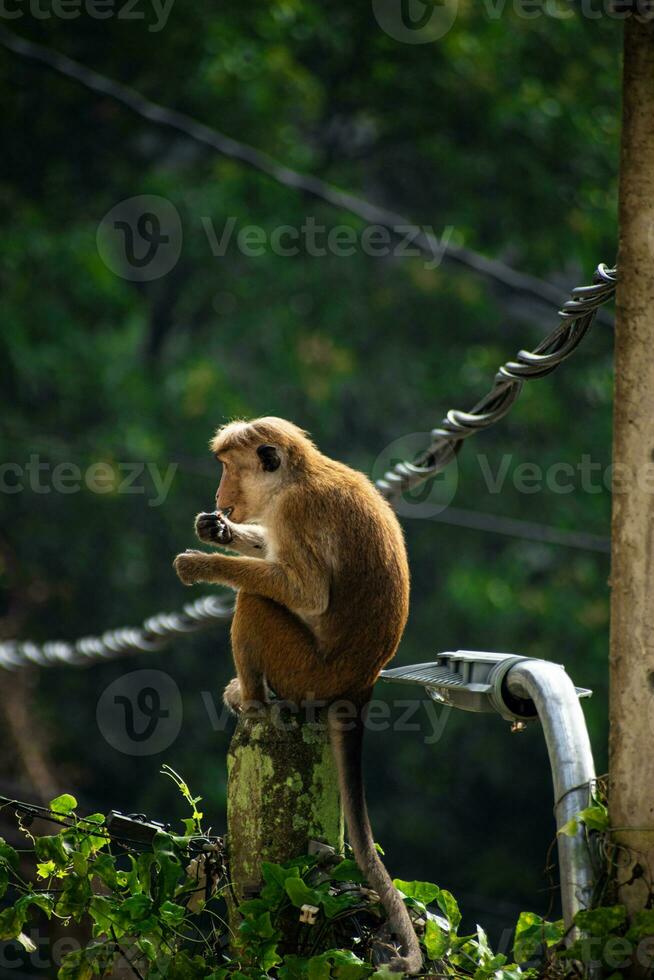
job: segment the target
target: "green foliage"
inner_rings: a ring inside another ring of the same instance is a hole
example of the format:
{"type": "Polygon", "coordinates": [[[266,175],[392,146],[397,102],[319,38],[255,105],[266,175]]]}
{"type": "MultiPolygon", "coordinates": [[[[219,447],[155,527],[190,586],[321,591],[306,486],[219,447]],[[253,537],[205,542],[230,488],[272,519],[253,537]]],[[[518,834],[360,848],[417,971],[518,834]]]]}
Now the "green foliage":
{"type": "Polygon", "coordinates": [[[580,811],[577,816],[568,821],[564,826],[559,829],[559,833],[565,835],[574,837],[577,833],[581,824],[589,831],[606,832],[609,828],[609,823],[608,808],[605,802],[597,798],[592,805],[580,811]]]}
{"type": "MultiPolygon", "coordinates": [[[[3,84],[0,270],[0,439],[3,461],[25,466],[33,452],[48,466],[106,464],[114,476],[107,492],[39,492],[26,477],[21,491],[0,493],[0,602],[4,636],[42,640],[75,638],[138,623],[159,609],[177,609],[202,590],[183,590],[170,568],[173,554],[193,544],[192,519],[198,510],[211,508],[219,473],[205,448],[212,430],[230,415],[282,414],[308,428],[324,450],[371,475],[378,452],[404,433],[428,433],[450,407],[467,409],[484,393],[500,363],[537,341],[557,320],[554,309],[511,295],[453,264],[429,270],[418,257],[351,255],[246,256],[236,247],[214,256],[201,222],[257,224],[267,232],[314,217],[328,228],[363,224],[159,127],[43,67],[4,51],[0,64],[3,84]],[[104,265],[95,246],[98,223],[115,203],[137,194],[162,194],[178,208],[185,233],[181,260],[168,277],[142,285],[118,278],[104,265]],[[169,493],[158,507],[146,474],[141,495],[121,490],[122,464],[177,467],[169,493]]],[[[561,285],[561,296],[615,255],[621,21],[567,2],[563,14],[521,17],[518,4],[460,2],[454,27],[435,44],[399,44],[376,23],[373,2],[270,0],[206,4],[175,0],[166,28],[153,34],[146,19],[88,16],[93,4],[77,3],[74,19],[36,16],[26,2],[8,28],[70,56],[283,161],[406,214],[415,224],[453,229],[453,240],[561,285]]],[[[447,881],[455,892],[480,895],[497,931],[516,917],[502,902],[524,908],[543,885],[541,869],[551,834],[551,795],[540,731],[513,741],[496,717],[450,716],[435,746],[427,711],[419,712],[420,732],[374,732],[368,766],[371,819],[403,876],[447,881]]],[[[596,692],[585,708],[599,768],[606,764],[608,556],[449,524],[447,509],[434,519],[403,518],[412,572],[412,610],[397,663],[420,662],[434,649],[499,649],[564,661],[571,678],[596,692]]],[[[183,639],[164,652],[77,670],[37,671],[29,690],[30,737],[61,784],[75,771],[79,796],[108,811],[114,792],[135,811],[174,813],[173,786],[148,778],[147,759],[126,757],[105,742],[96,721],[97,695],[123,671],[146,666],[166,670],[184,695],[183,729],[166,759],[204,792],[207,812],[224,809],[227,724],[210,725],[200,692],[220,690],[233,674],[227,628],[183,639]]],[[[511,477],[523,462],[577,464],[585,452],[602,467],[611,461],[612,332],[596,326],[568,366],[526,387],[508,418],[468,442],[458,458],[455,508],[567,529],[608,534],[611,493],[596,473],[596,492],[586,492],[575,478],[573,492],[519,493],[511,477]],[[488,487],[479,453],[494,474],[509,453],[509,477],[497,493],[488,487]]],[[[5,778],[21,782],[19,753],[6,752],[5,778]]],[[[378,697],[401,696],[384,684],[378,697]]]]}
{"type": "Polygon", "coordinates": [[[555,922],[549,922],[533,912],[522,912],[516,925],[513,950],[516,961],[520,964],[532,959],[537,950],[544,946],[548,948],[560,944],[565,932],[562,919],[555,922]]]}
{"type": "Polygon", "coordinates": [[[539,975],[561,978],[578,978],[581,969],[584,976],[591,973],[615,980],[621,980],[620,968],[630,968],[634,961],[651,970],[652,957],[648,947],[638,948],[642,940],[646,940],[649,947],[654,936],[654,910],[648,908],[638,911],[629,919],[625,906],[615,901],[618,892],[616,874],[620,866],[606,859],[613,851],[610,833],[606,786],[603,779],[598,781],[591,803],[560,829],[559,833],[574,835],[584,828],[590,853],[599,857],[595,872],[595,907],[577,911],[571,931],[565,930],[563,921],[550,922],[532,912],[521,912],[514,935],[514,956],[518,963],[536,962],[539,975]]]}
{"type": "MultiPolygon", "coordinates": [[[[227,980],[240,977],[256,980],[273,976],[285,980],[388,980],[388,967],[374,965],[375,950],[381,949],[374,937],[385,918],[377,895],[363,886],[361,873],[350,857],[328,867],[308,855],[283,864],[263,863],[260,896],[240,903],[241,924],[227,946],[221,905],[227,885],[197,902],[198,881],[190,875],[189,850],[197,836],[157,832],[150,850],[128,851],[116,846],[99,815],[78,818],[75,798],[63,795],[52,802],[53,818],[63,824],[58,834],[33,837],[33,855],[39,878],[46,880],[36,889],[18,875],[18,852],[0,840],[0,869],[12,891],[12,904],[0,913],[0,940],[18,940],[28,952],[35,949],[24,930],[31,917],[43,914],[50,918],[89,925],[91,938],[87,945],[66,954],[57,973],[59,980],[83,980],[110,975],[117,962],[127,963],[134,974],[157,980],[227,980]],[[342,930],[347,921],[353,924],[349,934],[342,930]]],[[[426,972],[477,980],[520,980],[531,975],[501,954],[494,954],[481,927],[473,935],[457,935],[462,915],[451,893],[429,882],[397,880],[423,945],[426,972]]],[[[192,810],[194,830],[202,832],[197,802],[182,779],[174,773],[175,782],[192,810]]]]}

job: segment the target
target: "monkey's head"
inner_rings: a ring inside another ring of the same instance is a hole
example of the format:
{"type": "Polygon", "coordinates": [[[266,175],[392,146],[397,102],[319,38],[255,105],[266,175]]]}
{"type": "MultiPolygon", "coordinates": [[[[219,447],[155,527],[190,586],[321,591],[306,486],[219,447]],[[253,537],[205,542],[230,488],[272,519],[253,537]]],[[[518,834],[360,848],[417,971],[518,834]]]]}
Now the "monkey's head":
{"type": "Polygon", "coordinates": [[[210,448],[224,468],[216,496],[217,509],[228,512],[230,519],[236,523],[244,523],[262,521],[280,489],[301,478],[313,458],[320,454],[305,432],[291,422],[277,417],[265,417],[249,421],[233,421],[219,428],[210,444],[210,448]]]}

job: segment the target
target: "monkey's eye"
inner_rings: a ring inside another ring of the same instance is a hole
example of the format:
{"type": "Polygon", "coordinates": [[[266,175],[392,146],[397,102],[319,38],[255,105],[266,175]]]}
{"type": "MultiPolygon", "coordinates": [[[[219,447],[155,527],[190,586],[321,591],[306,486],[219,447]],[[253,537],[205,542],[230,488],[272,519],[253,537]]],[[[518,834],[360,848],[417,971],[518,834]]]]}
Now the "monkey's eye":
{"type": "Polygon", "coordinates": [[[274,446],[268,445],[263,445],[258,447],[256,451],[262,463],[263,471],[272,472],[278,469],[281,464],[281,460],[278,451],[274,446]]]}

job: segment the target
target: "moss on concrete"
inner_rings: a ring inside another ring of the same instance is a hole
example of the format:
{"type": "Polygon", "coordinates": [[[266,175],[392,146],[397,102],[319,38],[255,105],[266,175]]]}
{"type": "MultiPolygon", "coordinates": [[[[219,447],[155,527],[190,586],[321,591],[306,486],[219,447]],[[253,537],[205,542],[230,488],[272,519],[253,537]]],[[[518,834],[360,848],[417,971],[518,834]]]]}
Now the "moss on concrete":
{"type": "Polygon", "coordinates": [[[259,716],[239,718],[228,755],[228,841],[231,879],[238,899],[250,897],[261,886],[261,865],[263,861],[282,862],[306,853],[311,839],[324,840],[342,853],[344,832],[336,769],[323,717],[318,717],[319,724],[301,725],[293,715],[274,709],[259,716]]]}

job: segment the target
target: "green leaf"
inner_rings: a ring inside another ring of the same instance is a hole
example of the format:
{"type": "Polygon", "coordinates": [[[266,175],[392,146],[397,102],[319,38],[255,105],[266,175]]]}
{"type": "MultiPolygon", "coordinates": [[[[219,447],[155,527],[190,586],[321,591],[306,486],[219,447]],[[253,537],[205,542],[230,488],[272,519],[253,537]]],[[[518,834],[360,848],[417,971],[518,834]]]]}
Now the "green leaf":
{"type": "Polygon", "coordinates": [[[0,864],[0,898],[4,897],[6,893],[8,887],[9,879],[9,875],[6,866],[0,864]]]}
{"type": "Polygon", "coordinates": [[[562,939],[565,932],[563,921],[549,922],[533,912],[521,912],[516,927],[513,950],[514,959],[519,963],[529,961],[542,944],[548,947],[558,944],[562,939]]]}
{"type": "MultiPolygon", "coordinates": [[[[355,893],[348,893],[332,896],[327,892],[319,892],[320,897],[319,902],[327,918],[331,919],[360,903],[360,897],[355,893]]],[[[311,905],[317,903],[307,903],[311,905]]]]}
{"type": "Polygon", "coordinates": [[[96,975],[106,976],[110,974],[112,965],[116,957],[116,953],[112,946],[105,943],[97,943],[67,954],[63,957],[61,966],[57,974],[58,980],[89,980],[96,975]]]}
{"type": "Polygon", "coordinates": [[[302,879],[290,877],[285,881],[285,890],[292,903],[297,907],[307,904],[319,907],[324,894],[309,887],[306,884],[302,879]]]}
{"type": "Polygon", "coordinates": [[[170,962],[166,975],[169,980],[198,980],[207,976],[209,968],[206,962],[201,956],[197,955],[192,957],[185,951],[179,951],[170,962]]]}
{"type": "Polygon", "coordinates": [[[606,807],[600,804],[597,804],[584,809],[579,813],[578,817],[590,830],[607,831],[609,827],[609,820],[608,811],[606,807]]]}
{"type": "Polygon", "coordinates": [[[457,902],[453,895],[446,889],[440,889],[436,899],[439,907],[451,924],[453,931],[457,930],[462,918],[457,902]]]}
{"type": "Polygon", "coordinates": [[[112,927],[119,922],[118,907],[116,902],[104,896],[93,896],[90,901],[89,906],[89,914],[98,927],[99,933],[110,933],[112,927]]]}
{"type": "Polygon", "coordinates": [[[436,900],[441,891],[439,887],[432,883],[417,881],[410,882],[399,879],[395,879],[393,883],[403,894],[420,902],[426,905],[436,900]]]}
{"type": "Polygon", "coordinates": [[[241,924],[239,931],[246,936],[250,935],[265,939],[270,939],[276,936],[276,932],[272,924],[271,913],[268,911],[259,916],[241,924]]]}
{"type": "Polygon", "coordinates": [[[329,950],[322,954],[311,958],[307,964],[307,975],[310,980],[331,980],[335,978],[339,980],[357,980],[370,976],[375,970],[350,950],[338,950],[329,950]]]}
{"type": "Polygon", "coordinates": [[[27,901],[27,904],[36,906],[44,912],[48,918],[51,918],[55,903],[55,896],[46,892],[30,892],[20,900],[27,901]]]}
{"type": "Polygon", "coordinates": [[[52,862],[56,868],[62,869],[68,866],[70,859],[71,849],[60,833],[59,835],[38,837],[35,842],[35,850],[37,858],[41,862],[52,862]]]}
{"type": "Polygon", "coordinates": [[[269,904],[259,897],[241,902],[238,907],[239,912],[244,916],[257,916],[269,911],[270,907],[269,904]]]}
{"type": "Polygon", "coordinates": [[[71,856],[71,860],[73,871],[79,876],[86,876],[88,873],[88,859],[80,852],[73,852],[71,856]]]}
{"type": "Polygon", "coordinates": [[[575,915],[574,922],[581,930],[595,936],[602,936],[615,931],[626,923],[627,915],[625,905],[614,905],[588,910],[581,910],[575,915]]]}
{"type": "Polygon", "coordinates": [[[93,974],[93,969],[90,963],[83,960],[84,950],[77,950],[67,954],[63,957],[62,962],[57,974],[58,980],[92,980],[93,974]]]}
{"type": "Polygon", "coordinates": [[[16,939],[21,932],[27,918],[27,909],[18,905],[4,910],[0,914],[0,940],[9,940],[16,939]]]}
{"type": "MultiPolygon", "coordinates": [[[[157,885],[157,894],[160,901],[173,897],[178,882],[184,875],[182,866],[175,849],[173,840],[169,834],[159,833],[154,837],[153,846],[155,854],[156,865],[159,870],[157,885]]],[[[144,883],[140,880],[140,885],[144,888],[144,883]]],[[[137,865],[137,875],[139,870],[137,865]]]]}
{"type": "Polygon", "coordinates": [[[159,914],[163,922],[170,927],[178,927],[184,919],[186,912],[185,908],[170,901],[166,901],[159,907],[159,914]]]}
{"type": "Polygon", "coordinates": [[[90,869],[91,873],[97,875],[100,880],[112,890],[118,888],[117,874],[114,857],[107,853],[97,855],[90,865],[90,869]]]}
{"type": "Polygon", "coordinates": [[[262,873],[265,884],[261,891],[261,898],[275,908],[282,901],[286,899],[287,894],[285,888],[285,884],[288,879],[300,879],[300,869],[298,866],[286,867],[270,862],[262,862],[262,873]]]}
{"type": "Polygon", "coordinates": [[[278,940],[275,938],[261,944],[258,949],[257,954],[258,966],[266,973],[278,964],[282,962],[282,957],[278,954],[277,944],[278,940]]]}
{"type": "Polygon", "coordinates": [[[8,865],[17,871],[19,864],[19,856],[15,849],[7,843],[4,839],[0,837],[0,862],[8,865]]]}
{"type": "Polygon", "coordinates": [[[450,945],[450,937],[448,932],[443,929],[431,918],[426,921],[425,934],[423,940],[428,955],[431,960],[437,960],[444,956],[450,945]]]}
{"type": "Polygon", "coordinates": [[[577,835],[579,828],[579,824],[577,818],[573,818],[568,821],[558,830],[558,834],[573,837],[577,835]]]}
{"type": "Polygon", "coordinates": [[[132,896],[121,903],[121,911],[127,914],[132,922],[138,922],[149,916],[153,908],[153,902],[146,894],[138,894],[132,896]]]}
{"type": "Polygon", "coordinates": [[[55,907],[56,914],[64,917],[72,916],[79,921],[87,909],[92,895],[89,881],[87,877],[68,877],[65,883],[63,891],[55,907]]]}
{"type": "Polygon", "coordinates": [[[69,815],[74,811],[78,804],[76,798],[69,794],[62,794],[49,802],[49,809],[59,815],[69,815]]]}
{"type": "Polygon", "coordinates": [[[103,828],[105,820],[104,815],[97,813],[84,818],[83,825],[83,829],[79,833],[79,850],[87,857],[96,853],[109,844],[109,838],[103,828]],[[92,832],[95,825],[98,829],[98,833],[92,832]]]}
{"type": "Polygon", "coordinates": [[[361,883],[365,880],[363,875],[356,862],[349,859],[345,859],[329,871],[330,880],[361,883]]]}
{"type": "Polygon", "coordinates": [[[137,948],[146,956],[149,962],[154,963],[156,960],[159,953],[159,946],[155,944],[152,940],[144,936],[141,936],[136,943],[137,948]]]}
{"type": "Polygon", "coordinates": [[[633,942],[638,942],[647,937],[654,936],[654,909],[643,909],[636,912],[631,921],[630,927],[625,938],[633,942]]]}
{"type": "Polygon", "coordinates": [[[53,861],[46,861],[44,862],[38,862],[36,868],[38,877],[43,878],[48,878],[57,873],[57,867],[53,861]]]}

